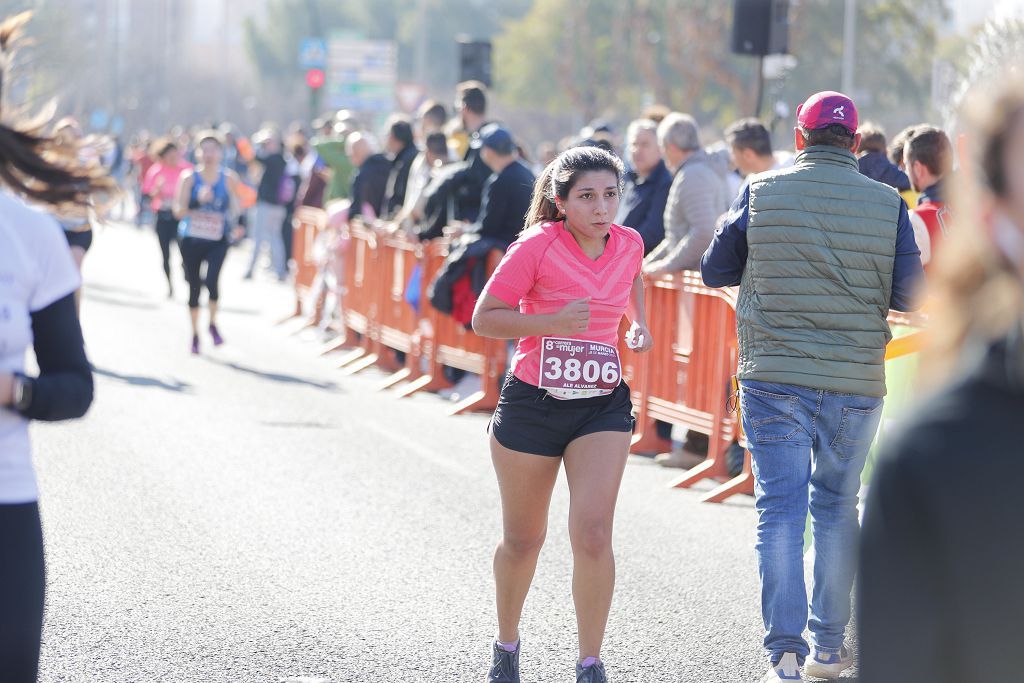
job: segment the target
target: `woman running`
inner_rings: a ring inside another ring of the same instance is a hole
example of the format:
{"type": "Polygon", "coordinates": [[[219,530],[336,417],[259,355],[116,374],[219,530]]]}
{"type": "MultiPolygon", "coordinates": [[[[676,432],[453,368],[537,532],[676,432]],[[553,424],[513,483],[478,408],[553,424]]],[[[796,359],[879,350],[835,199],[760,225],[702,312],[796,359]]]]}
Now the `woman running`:
{"type": "MultiPolygon", "coordinates": [[[[34,683],[37,679],[45,596],[44,551],[29,435],[29,420],[61,420],[83,416],[92,401],[93,380],[76,311],[74,295],[81,280],[56,219],[26,201],[59,213],[87,206],[93,193],[112,193],[117,187],[95,167],[85,169],[79,163],[79,148],[47,134],[38,124],[5,122],[0,123],[0,352],[0,681],[7,683],[34,683]],[[34,378],[26,375],[26,353],[31,345],[40,372],[34,378]]],[[[23,14],[0,23],[0,65],[12,64],[13,47],[29,15],[23,14]]],[[[8,75],[0,69],[0,83],[8,83],[8,75]]]]}
{"type": "MultiPolygon", "coordinates": [[[[91,247],[93,239],[92,225],[88,206],[72,206],[58,213],[58,219],[62,227],[77,270],[80,275],[86,254],[91,247]]],[[[84,166],[98,165],[98,156],[90,146],[84,143],[83,133],[77,121],[71,117],[64,117],[54,127],[54,137],[63,148],[79,150],[77,162],[84,166]]],[[[76,291],[76,306],[80,306],[80,293],[76,291]]]]}
{"type": "Polygon", "coordinates": [[[174,199],[181,176],[193,167],[182,159],[181,151],[175,143],[168,140],[161,140],[157,146],[158,161],[148,171],[143,182],[142,191],[144,195],[151,198],[151,205],[157,216],[155,228],[162,254],[163,269],[168,283],[168,298],[173,298],[173,285],[170,266],[171,243],[178,244],[178,219],[174,216],[173,205],[174,199]]]}
{"type": "Polygon", "coordinates": [[[189,287],[189,309],[193,334],[191,348],[193,354],[200,353],[199,332],[199,304],[201,287],[205,284],[208,291],[209,324],[208,329],[215,347],[224,343],[216,324],[219,295],[219,277],[229,244],[231,217],[237,215],[236,203],[238,178],[234,172],[222,166],[223,146],[218,134],[212,130],[197,134],[196,168],[182,174],[178,187],[173,212],[179,221],[180,250],[189,287]]]}
{"type": "Polygon", "coordinates": [[[595,147],[569,149],[549,164],[536,183],[526,229],[508,251],[487,284],[474,314],[473,329],[481,336],[519,340],[498,404],[489,426],[491,451],[502,503],[503,535],[494,558],[498,627],[488,683],[519,683],[519,621],[545,536],[550,498],[560,467],[564,462],[570,494],[569,531],[574,558],[573,589],[579,636],[578,683],[603,683],[607,680],[600,653],[613,592],[615,568],[611,542],[614,510],[634,424],[629,388],[622,382],[617,340],[619,323],[626,311],[634,323],[626,342],[637,352],[647,351],[653,346],[646,322],[641,268],[644,246],[638,232],[611,223],[618,205],[624,167],[614,155],[595,147]]]}

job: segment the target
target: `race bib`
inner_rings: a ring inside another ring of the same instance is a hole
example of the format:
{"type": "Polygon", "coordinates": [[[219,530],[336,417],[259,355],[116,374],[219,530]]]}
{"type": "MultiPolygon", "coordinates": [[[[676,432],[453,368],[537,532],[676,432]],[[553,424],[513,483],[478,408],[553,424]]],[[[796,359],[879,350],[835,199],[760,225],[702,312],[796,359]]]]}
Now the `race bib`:
{"type": "Polygon", "coordinates": [[[546,390],[552,397],[565,400],[587,398],[609,395],[620,384],[622,376],[620,358],[616,347],[598,342],[564,338],[544,337],[541,346],[541,365],[539,387],[546,390]]]}
{"type": "Polygon", "coordinates": [[[219,241],[223,238],[225,230],[225,219],[223,214],[217,212],[205,211],[194,211],[189,214],[189,225],[188,236],[206,240],[219,241]]]}

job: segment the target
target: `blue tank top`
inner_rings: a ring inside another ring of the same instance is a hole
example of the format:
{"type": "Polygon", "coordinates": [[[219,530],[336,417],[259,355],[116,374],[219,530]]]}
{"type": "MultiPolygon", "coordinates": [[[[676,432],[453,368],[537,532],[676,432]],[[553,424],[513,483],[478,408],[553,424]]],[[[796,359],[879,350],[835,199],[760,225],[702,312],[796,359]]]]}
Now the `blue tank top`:
{"type": "MultiPolygon", "coordinates": [[[[221,168],[216,182],[211,187],[213,195],[212,201],[200,204],[198,197],[200,189],[204,186],[205,182],[199,173],[193,174],[193,185],[190,196],[189,209],[210,212],[219,213],[223,216],[224,224],[224,240],[228,239],[228,213],[230,209],[230,200],[226,182],[226,178],[223,168],[221,168]]],[[[190,220],[188,216],[179,222],[179,236],[184,237],[191,237],[189,228],[190,220]]]]}

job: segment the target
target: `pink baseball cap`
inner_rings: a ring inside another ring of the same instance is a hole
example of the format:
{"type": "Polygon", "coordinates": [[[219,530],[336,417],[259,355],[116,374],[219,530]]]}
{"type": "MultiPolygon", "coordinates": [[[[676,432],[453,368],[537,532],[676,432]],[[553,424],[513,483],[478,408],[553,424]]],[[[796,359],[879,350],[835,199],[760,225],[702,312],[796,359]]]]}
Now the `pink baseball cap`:
{"type": "Polygon", "coordinates": [[[852,133],[856,133],[858,126],[858,112],[852,100],[844,94],[833,91],[822,91],[813,95],[797,108],[797,123],[806,130],[816,130],[835,124],[845,127],[852,133]]]}

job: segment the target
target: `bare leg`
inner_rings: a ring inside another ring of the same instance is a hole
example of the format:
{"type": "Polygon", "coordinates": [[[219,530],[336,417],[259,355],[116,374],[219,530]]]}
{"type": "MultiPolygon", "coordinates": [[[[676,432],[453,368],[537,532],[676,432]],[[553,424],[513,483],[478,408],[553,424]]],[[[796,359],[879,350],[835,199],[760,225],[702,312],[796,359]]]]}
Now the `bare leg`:
{"type": "Polygon", "coordinates": [[[518,629],[523,606],[533,578],[539,553],[545,539],[550,498],[561,462],[559,458],[542,456],[512,451],[501,446],[492,435],[490,440],[493,464],[497,475],[502,504],[503,536],[495,552],[494,565],[498,619],[498,639],[508,644],[519,639],[518,629]]]}
{"type": "Polygon", "coordinates": [[[612,548],[612,537],[614,510],[627,456],[631,435],[625,432],[601,432],[580,437],[571,443],[563,456],[570,493],[569,532],[574,558],[573,593],[578,625],[580,662],[589,657],[599,657],[611,604],[615,579],[615,563],[612,548]]]}

